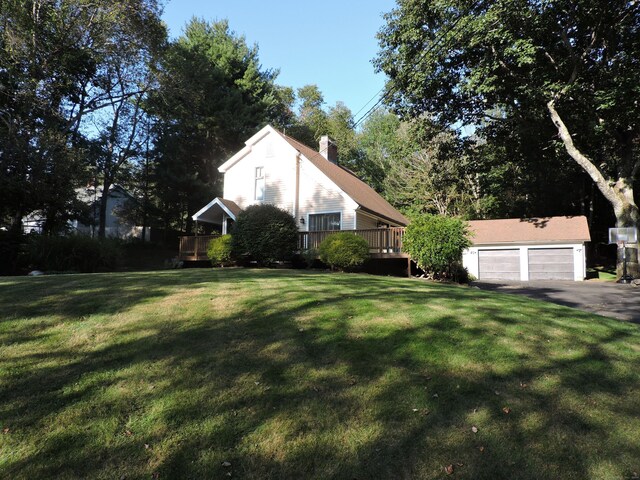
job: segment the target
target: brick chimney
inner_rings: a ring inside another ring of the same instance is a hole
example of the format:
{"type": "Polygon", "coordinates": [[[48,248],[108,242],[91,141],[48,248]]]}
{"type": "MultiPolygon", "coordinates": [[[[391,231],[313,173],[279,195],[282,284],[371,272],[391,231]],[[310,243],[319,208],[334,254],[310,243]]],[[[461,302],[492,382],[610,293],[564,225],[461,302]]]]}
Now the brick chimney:
{"type": "Polygon", "coordinates": [[[327,135],[323,135],[320,140],[319,145],[319,153],[326,159],[332,163],[337,164],[337,160],[338,154],[337,147],[334,141],[327,135]]]}

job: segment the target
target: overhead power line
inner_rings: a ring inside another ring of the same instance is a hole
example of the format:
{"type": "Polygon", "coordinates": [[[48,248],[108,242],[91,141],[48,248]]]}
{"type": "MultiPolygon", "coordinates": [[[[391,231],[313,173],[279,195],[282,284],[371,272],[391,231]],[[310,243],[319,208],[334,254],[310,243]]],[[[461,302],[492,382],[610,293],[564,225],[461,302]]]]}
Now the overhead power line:
{"type": "MultiPolygon", "coordinates": [[[[441,33],[437,39],[425,50],[422,53],[416,62],[416,67],[420,64],[425,57],[436,48],[451,31],[456,27],[463,17],[471,13],[483,0],[477,0],[471,5],[466,14],[460,14],[447,30],[441,33]]],[[[382,95],[374,105],[354,123],[353,128],[355,129],[362,123],[386,100],[398,89],[396,88],[391,88],[383,95],[382,95]]],[[[370,102],[384,91],[386,87],[384,87],[379,91],[358,111],[354,117],[358,115],[370,102]]],[[[442,47],[439,51],[442,51],[442,47]]],[[[414,72],[410,76],[415,74],[414,72]]]]}

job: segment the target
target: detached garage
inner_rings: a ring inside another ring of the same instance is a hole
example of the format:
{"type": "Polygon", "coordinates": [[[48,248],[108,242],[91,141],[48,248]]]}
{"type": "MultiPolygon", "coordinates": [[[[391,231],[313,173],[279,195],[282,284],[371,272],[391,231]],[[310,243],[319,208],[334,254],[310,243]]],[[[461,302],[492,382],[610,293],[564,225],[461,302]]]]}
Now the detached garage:
{"type": "Polygon", "coordinates": [[[471,274],[480,280],[513,281],[546,280],[584,280],[586,273],[585,243],[591,240],[585,216],[574,217],[554,217],[522,219],[481,220],[469,222],[473,245],[463,253],[463,264],[471,274]]]}

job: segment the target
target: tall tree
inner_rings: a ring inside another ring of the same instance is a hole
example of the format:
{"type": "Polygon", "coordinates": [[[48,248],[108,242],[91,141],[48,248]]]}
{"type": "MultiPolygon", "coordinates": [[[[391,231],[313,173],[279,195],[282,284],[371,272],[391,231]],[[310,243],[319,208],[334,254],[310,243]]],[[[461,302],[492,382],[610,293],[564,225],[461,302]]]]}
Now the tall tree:
{"type": "Polygon", "coordinates": [[[87,116],[113,104],[115,98],[106,92],[101,71],[110,52],[126,50],[128,42],[147,30],[151,20],[159,24],[159,9],[156,0],[123,0],[118,2],[77,0],[54,1],[44,0],[7,0],[0,3],[0,134],[0,193],[0,220],[19,230],[22,216],[34,210],[41,210],[46,219],[45,230],[52,232],[64,228],[67,220],[74,215],[75,189],[87,178],[86,147],[85,128],[87,116]]]}
{"type": "MultiPolygon", "coordinates": [[[[561,0],[550,2],[531,0],[474,1],[470,0],[403,0],[386,18],[387,24],[379,34],[381,50],[376,61],[377,68],[389,76],[388,90],[391,103],[402,115],[415,116],[429,112],[442,124],[480,124],[482,120],[507,121],[539,131],[553,124],[555,136],[547,142],[559,142],[565,155],[571,158],[591,179],[612,207],[618,226],[638,226],[640,215],[634,193],[640,171],[640,160],[637,149],[640,138],[640,108],[635,100],[640,92],[637,80],[640,72],[640,3],[626,0],[561,0]],[[505,114],[502,118],[490,115],[497,109],[505,114]]],[[[636,244],[634,272],[638,273],[636,244]]]]}
{"type": "Polygon", "coordinates": [[[107,205],[110,189],[113,184],[125,182],[132,172],[135,160],[142,159],[149,141],[150,129],[145,127],[146,120],[143,104],[154,85],[152,66],[158,59],[166,38],[166,31],[156,11],[151,10],[141,12],[142,17],[136,21],[114,25],[111,35],[112,40],[105,48],[95,77],[92,82],[96,91],[105,99],[105,107],[85,116],[84,124],[89,124],[89,128],[85,128],[85,135],[92,140],[93,147],[92,163],[95,187],[100,186],[101,194],[99,198],[98,219],[98,236],[104,239],[107,213],[107,205]]]}
{"type": "Polygon", "coordinates": [[[328,134],[327,127],[327,113],[325,109],[325,101],[323,95],[316,84],[309,84],[297,89],[294,99],[294,103],[297,104],[297,114],[293,122],[288,129],[286,133],[299,141],[311,147],[316,148],[321,136],[328,134]]]}
{"type": "Polygon", "coordinates": [[[195,18],[186,25],[184,34],[169,46],[158,71],[159,88],[150,98],[147,110],[157,116],[157,193],[166,212],[165,224],[172,224],[188,231],[192,230],[191,215],[212,197],[222,193],[217,168],[231,154],[241,147],[242,143],[266,123],[288,118],[286,101],[290,100],[290,92],[275,86],[276,71],[261,69],[257,46],[248,46],[244,37],[231,32],[227,20],[210,23],[195,18]]]}

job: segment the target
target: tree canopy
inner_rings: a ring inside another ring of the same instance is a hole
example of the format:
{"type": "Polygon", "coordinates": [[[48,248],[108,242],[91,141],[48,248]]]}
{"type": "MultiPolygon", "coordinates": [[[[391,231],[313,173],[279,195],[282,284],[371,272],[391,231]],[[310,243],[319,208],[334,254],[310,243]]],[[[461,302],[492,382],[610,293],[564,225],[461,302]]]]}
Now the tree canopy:
{"type": "Polygon", "coordinates": [[[637,185],[640,163],[637,148],[640,137],[639,95],[640,55],[640,3],[622,0],[561,0],[550,2],[523,0],[472,1],[468,0],[405,0],[385,17],[387,24],[379,33],[381,50],[376,60],[376,67],[388,75],[387,91],[390,104],[405,118],[429,113],[440,125],[471,124],[479,126],[479,133],[493,129],[512,135],[519,135],[528,140],[520,144],[502,143],[508,150],[518,146],[525,148],[534,141],[545,143],[544,148],[555,149],[554,159],[569,158],[588,175],[613,208],[618,226],[637,226],[640,219],[634,189],[637,185]]]}
{"type": "Polygon", "coordinates": [[[277,71],[261,69],[258,55],[258,48],[247,44],[245,38],[236,34],[230,29],[227,21],[208,22],[194,18],[187,24],[184,34],[168,46],[157,73],[158,88],[153,91],[148,106],[149,112],[156,116],[157,150],[158,155],[156,168],[157,192],[165,212],[170,216],[165,223],[177,222],[189,232],[191,228],[191,214],[213,197],[222,193],[217,168],[260,127],[269,122],[283,118],[285,92],[275,85],[277,71]]]}

